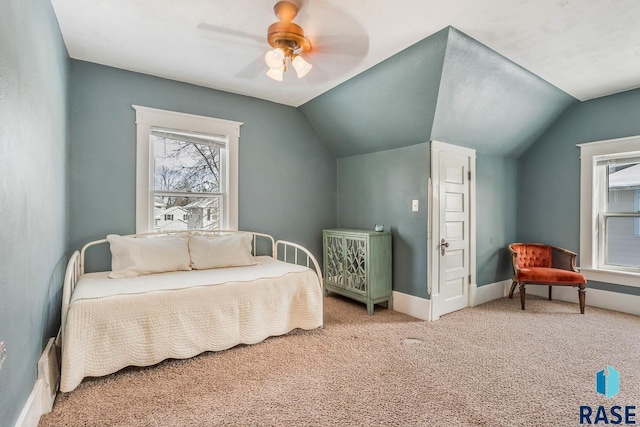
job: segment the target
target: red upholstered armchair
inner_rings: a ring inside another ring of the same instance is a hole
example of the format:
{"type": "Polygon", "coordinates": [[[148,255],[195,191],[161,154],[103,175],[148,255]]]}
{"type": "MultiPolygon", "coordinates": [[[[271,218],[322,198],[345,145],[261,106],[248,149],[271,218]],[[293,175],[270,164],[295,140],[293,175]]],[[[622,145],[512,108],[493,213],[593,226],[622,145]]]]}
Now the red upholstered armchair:
{"type": "Polygon", "coordinates": [[[552,286],[569,286],[578,287],[580,311],[584,315],[586,280],[585,276],[579,273],[575,266],[576,253],[558,247],[536,243],[513,243],[508,246],[511,253],[514,272],[513,283],[510,289],[509,298],[513,298],[515,287],[519,284],[522,311],[525,309],[525,284],[538,284],[549,285],[549,300],[552,300],[552,286]]]}

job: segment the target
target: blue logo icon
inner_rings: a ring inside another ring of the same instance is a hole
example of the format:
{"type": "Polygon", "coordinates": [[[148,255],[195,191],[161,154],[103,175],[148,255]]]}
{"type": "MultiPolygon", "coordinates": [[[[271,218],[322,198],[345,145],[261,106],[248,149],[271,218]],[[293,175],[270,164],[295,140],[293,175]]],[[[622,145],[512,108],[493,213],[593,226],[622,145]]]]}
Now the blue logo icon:
{"type": "Polygon", "coordinates": [[[608,400],[619,393],[619,371],[608,365],[606,368],[596,373],[596,391],[601,394],[605,396],[608,400]]]}

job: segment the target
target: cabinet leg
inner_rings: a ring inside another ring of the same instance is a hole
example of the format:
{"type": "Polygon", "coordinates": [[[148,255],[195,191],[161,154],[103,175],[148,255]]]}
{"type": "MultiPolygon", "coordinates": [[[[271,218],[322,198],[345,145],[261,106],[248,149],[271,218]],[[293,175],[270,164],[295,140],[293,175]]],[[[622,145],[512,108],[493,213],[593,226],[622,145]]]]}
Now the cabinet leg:
{"type": "Polygon", "coordinates": [[[374,304],[370,302],[368,302],[367,305],[367,311],[369,315],[373,315],[374,313],[374,304]]]}
{"type": "Polygon", "coordinates": [[[388,301],[387,302],[387,307],[389,310],[393,310],[393,298],[394,297],[390,296],[388,301]]]}

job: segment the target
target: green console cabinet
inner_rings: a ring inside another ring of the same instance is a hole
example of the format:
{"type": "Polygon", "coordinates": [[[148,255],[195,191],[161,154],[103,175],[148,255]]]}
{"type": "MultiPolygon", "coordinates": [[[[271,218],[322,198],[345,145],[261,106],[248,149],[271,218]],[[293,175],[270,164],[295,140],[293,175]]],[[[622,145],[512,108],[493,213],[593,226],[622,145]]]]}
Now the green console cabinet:
{"type": "Polygon", "coordinates": [[[392,236],[391,232],[378,232],[366,230],[344,229],[323,230],[323,267],[325,292],[331,291],[367,304],[368,314],[373,315],[374,311],[374,305],[386,301],[388,309],[392,309],[392,236]]]}

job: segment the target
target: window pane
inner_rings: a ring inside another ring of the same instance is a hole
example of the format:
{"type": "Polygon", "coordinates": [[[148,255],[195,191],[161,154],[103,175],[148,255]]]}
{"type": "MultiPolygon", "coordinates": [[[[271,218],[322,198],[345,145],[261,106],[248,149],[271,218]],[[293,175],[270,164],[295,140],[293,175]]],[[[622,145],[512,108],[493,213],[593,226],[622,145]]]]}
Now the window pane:
{"type": "Polygon", "coordinates": [[[635,235],[635,229],[638,218],[616,217],[608,217],[606,220],[606,237],[605,242],[606,260],[606,264],[620,266],[640,268],[640,238],[635,235]]]}
{"type": "Polygon", "coordinates": [[[152,135],[151,140],[154,152],[154,178],[156,190],[188,192],[205,192],[214,193],[221,192],[221,180],[220,148],[216,145],[183,141],[160,136],[152,135]]]}
{"type": "Polygon", "coordinates": [[[607,166],[608,178],[608,196],[607,211],[618,213],[624,212],[629,213],[638,211],[635,205],[635,200],[636,190],[640,190],[640,163],[636,162],[620,163],[607,166]]]}
{"type": "Polygon", "coordinates": [[[154,213],[154,231],[184,230],[189,229],[220,229],[222,206],[222,197],[217,196],[213,197],[177,197],[155,196],[154,213]]]}

